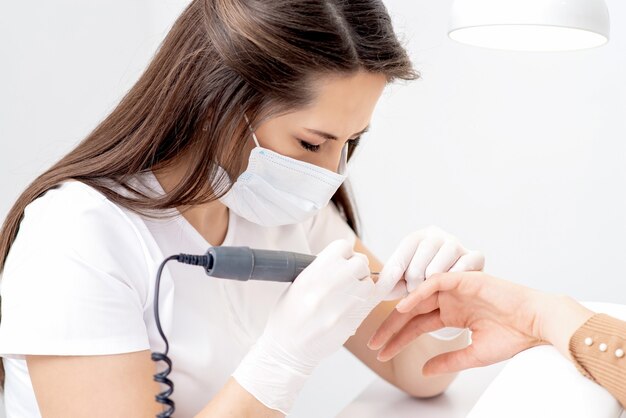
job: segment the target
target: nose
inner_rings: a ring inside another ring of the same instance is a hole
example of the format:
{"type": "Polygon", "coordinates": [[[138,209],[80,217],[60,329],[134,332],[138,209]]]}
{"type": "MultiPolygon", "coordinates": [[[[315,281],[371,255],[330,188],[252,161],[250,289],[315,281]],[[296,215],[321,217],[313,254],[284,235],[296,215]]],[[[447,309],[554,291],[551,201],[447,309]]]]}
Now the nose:
{"type": "Polygon", "coordinates": [[[343,164],[342,163],[345,157],[343,148],[338,152],[333,152],[332,158],[325,158],[324,161],[320,161],[317,165],[323,168],[336,173],[340,173],[343,164]]]}
{"type": "Polygon", "coordinates": [[[336,168],[334,171],[342,175],[346,168],[345,166],[347,163],[348,143],[346,143],[342,148],[339,154],[339,158],[336,160],[337,162],[335,166],[336,168]]]}

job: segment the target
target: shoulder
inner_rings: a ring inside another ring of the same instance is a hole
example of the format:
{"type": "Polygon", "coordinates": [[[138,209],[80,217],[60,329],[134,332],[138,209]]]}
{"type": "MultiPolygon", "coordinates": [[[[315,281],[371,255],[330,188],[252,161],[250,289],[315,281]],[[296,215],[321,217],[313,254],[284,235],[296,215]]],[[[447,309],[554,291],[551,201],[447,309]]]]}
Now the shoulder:
{"type": "Polygon", "coordinates": [[[95,189],[83,183],[71,181],[49,190],[29,204],[26,209],[15,240],[7,256],[0,289],[2,294],[2,322],[0,328],[0,354],[22,354],[77,355],[110,354],[142,350],[149,347],[143,315],[150,302],[149,298],[153,276],[145,246],[146,237],[139,234],[132,213],[115,204],[95,189]]]}
{"type": "Polygon", "coordinates": [[[62,233],[57,238],[82,236],[94,238],[105,236],[133,236],[132,229],[128,227],[132,224],[131,217],[135,215],[112,202],[104,195],[87,184],[77,181],[67,181],[54,188],[48,190],[41,196],[34,200],[25,208],[23,217],[18,234],[25,232],[41,235],[48,233],[62,233]],[[90,235],[97,231],[98,235],[90,235]]]}
{"type": "Polygon", "coordinates": [[[78,221],[81,215],[87,215],[91,213],[97,213],[102,216],[109,217],[115,217],[115,210],[106,197],[95,189],[82,182],[76,181],[66,181],[47,191],[27,205],[24,211],[23,221],[30,222],[38,222],[70,220],[78,221]]]}
{"type": "Polygon", "coordinates": [[[94,188],[78,181],[67,181],[48,191],[30,203],[26,208],[15,240],[7,257],[6,269],[24,267],[30,260],[45,259],[60,266],[63,261],[77,263],[104,271],[124,273],[135,276],[144,277],[148,269],[144,241],[136,226],[139,216],[118,206],[94,188]]]}

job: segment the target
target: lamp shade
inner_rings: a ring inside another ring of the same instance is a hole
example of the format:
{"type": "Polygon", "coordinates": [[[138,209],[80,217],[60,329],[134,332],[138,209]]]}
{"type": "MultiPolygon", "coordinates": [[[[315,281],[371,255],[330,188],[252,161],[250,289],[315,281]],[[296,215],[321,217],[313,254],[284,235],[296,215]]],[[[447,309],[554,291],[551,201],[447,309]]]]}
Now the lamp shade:
{"type": "Polygon", "coordinates": [[[610,30],[609,13],[604,0],[455,0],[452,6],[451,23],[448,35],[455,41],[481,47],[510,50],[527,51],[566,51],[596,47],[608,42],[610,30]]]}

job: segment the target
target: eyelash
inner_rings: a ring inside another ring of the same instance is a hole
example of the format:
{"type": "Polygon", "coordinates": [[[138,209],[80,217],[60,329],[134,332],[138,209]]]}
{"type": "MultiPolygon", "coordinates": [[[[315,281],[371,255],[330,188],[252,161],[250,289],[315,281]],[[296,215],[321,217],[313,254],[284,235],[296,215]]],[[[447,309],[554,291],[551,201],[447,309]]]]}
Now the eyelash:
{"type": "MultiPolygon", "coordinates": [[[[306,149],[308,151],[315,152],[319,151],[320,147],[320,145],[314,145],[302,140],[298,140],[302,148],[306,149]]],[[[361,138],[360,136],[353,139],[348,140],[348,142],[351,146],[356,147],[359,143],[359,142],[361,138]]]]}

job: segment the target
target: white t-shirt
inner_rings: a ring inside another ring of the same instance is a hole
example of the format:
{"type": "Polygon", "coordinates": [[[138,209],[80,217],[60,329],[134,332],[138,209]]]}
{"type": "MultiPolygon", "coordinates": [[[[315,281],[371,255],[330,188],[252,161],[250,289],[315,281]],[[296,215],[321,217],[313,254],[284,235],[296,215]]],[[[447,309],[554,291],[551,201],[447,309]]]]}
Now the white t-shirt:
{"type": "MultiPolygon", "coordinates": [[[[153,312],[153,296],[156,270],[164,257],[179,253],[204,254],[210,244],[175,210],[169,211],[176,216],[166,219],[151,219],[122,208],[91,187],[76,181],[69,181],[49,191],[28,205],[16,239],[8,255],[1,283],[2,315],[0,326],[0,351],[6,371],[5,400],[8,418],[40,416],[24,357],[28,354],[53,355],[106,355],[144,350],[163,351],[164,345],[156,329],[153,312]]],[[[262,332],[271,309],[288,284],[256,281],[242,282],[207,277],[201,268],[171,261],[166,264],[161,281],[159,312],[164,331],[169,341],[173,370],[169,377],[175,382],[176,416],[192,416],[204,407],[224,385],[243,357],[262,332]]],[[[330,204],[311,219],[299,224],[276,227],[263,227],[249,222],[230,211],[227,235],[222,245],[243,245],[261,249],[276,249],[316,254],[332,241],[339,238],[355,239],[355,235],[340,215],[334,205],[330,204]]],[[[138,178],[152,193],[162,194],[163,190],[151,172],[138,178]]]]}

